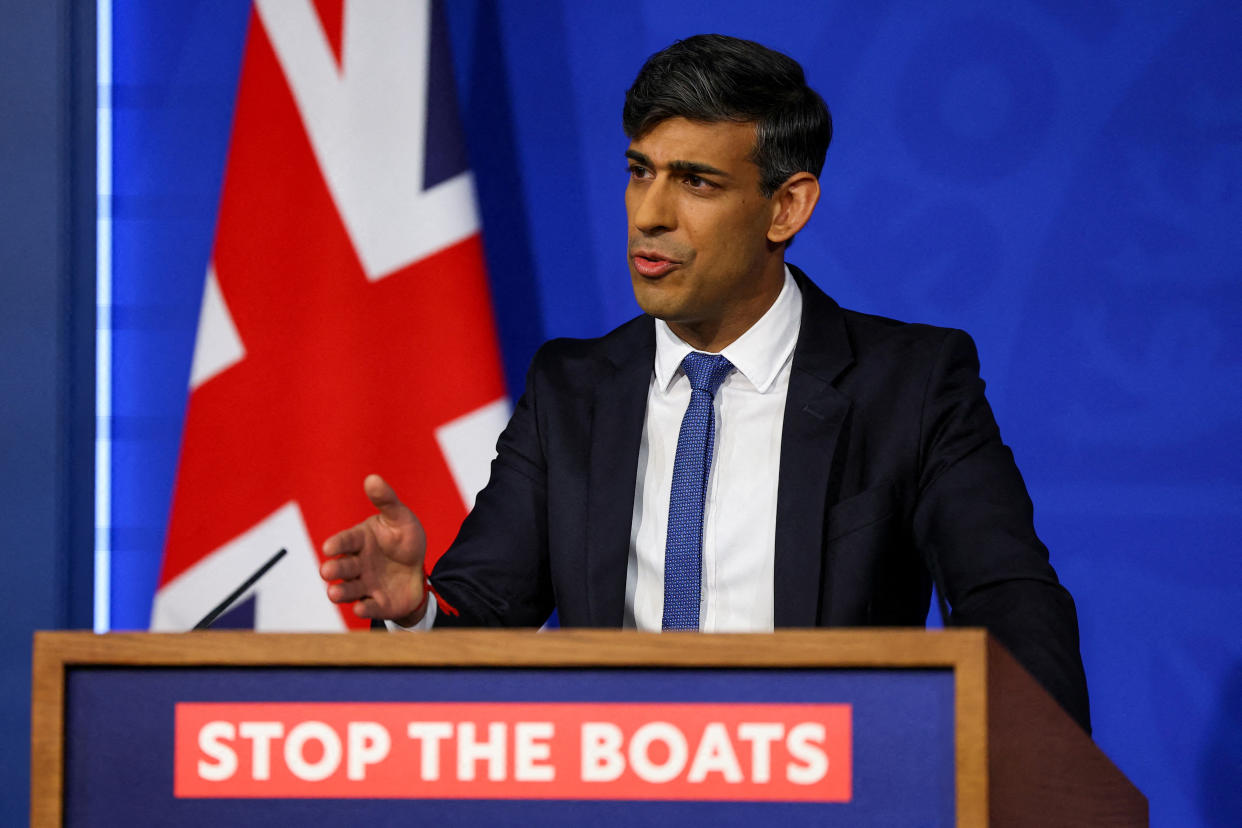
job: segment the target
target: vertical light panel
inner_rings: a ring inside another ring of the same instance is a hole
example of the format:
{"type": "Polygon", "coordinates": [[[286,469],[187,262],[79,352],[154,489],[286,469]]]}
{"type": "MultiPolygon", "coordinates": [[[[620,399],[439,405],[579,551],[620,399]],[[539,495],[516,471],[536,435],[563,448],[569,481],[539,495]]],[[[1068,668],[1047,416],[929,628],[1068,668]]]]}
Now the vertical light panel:
{"type": "Polygon", "coordinates": [[[97,0],[97,18],[96,222],[96,343],[95,464],[94,603],[93,626],[95,632],[102,633],[110,629],[111,506],[112,322],[112,229],[111,224],[112,174],[112,0],[97,0]]]}

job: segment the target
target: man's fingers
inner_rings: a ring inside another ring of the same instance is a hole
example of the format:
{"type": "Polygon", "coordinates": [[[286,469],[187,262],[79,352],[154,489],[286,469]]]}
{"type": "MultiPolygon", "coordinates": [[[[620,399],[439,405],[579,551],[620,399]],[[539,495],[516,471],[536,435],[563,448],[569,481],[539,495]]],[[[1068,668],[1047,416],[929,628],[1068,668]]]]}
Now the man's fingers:
{"type": "Polygon", "coordinates": [[[358,600],[367,596],[367,590],[360,580],[354,579],[331,584],[326,588],[329,599],[335,603],[346,603],[358,600]]]}
{"type": "Polygon", "coordinates": [[[325,556],[331,558],[341,555],[358,554],[364,547],[366,539],[366,532],[362,524],[338,533],[325,541],[322,547],[323,552],[325,556]]]}
{"type": "Polygon", "coordinates": [[[360,577],[362,570],[362,563],[355,555],[330,559],[323,562],[320,567],[320,574],[322,579],[327,581],[348,580],[360,577]]]}
{"type": "Polygon", "coordinates": [[[375,601],[369,598],[364,598],[354,603],[353,610],[356,616],[364,618],[375,618],[379,617],[380,613],[379,607],[375,601]]]}
{"type": "Polygon", "coordinates": [[[379,512],[382,519],[390,524],[406,522],[411,518],[411,511],[401,503],[394,490],[377,474],[370,474],[364,481],[364,490],[373,505],[379,512]]]}

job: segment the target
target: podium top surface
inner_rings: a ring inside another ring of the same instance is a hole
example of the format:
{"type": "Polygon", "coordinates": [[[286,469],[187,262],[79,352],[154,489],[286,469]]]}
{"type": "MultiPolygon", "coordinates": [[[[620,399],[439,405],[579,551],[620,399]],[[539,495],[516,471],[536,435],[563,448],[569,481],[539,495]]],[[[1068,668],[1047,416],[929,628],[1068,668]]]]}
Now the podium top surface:
{"type": "Polygon", "coordinates": [[[620,630],[449,630],[407,635],[364,632],[316,634],[290,634],[217,631],[186,633],[140,633],[36,632],[36,654],[62,664],[334,666],[622,666],[627,665],[678,666],[913,668],[984,669],[990,642],[985,631],[972,629],[935,631],[887,630],[784,630],[769,634],[644,633],[620,630]]]}

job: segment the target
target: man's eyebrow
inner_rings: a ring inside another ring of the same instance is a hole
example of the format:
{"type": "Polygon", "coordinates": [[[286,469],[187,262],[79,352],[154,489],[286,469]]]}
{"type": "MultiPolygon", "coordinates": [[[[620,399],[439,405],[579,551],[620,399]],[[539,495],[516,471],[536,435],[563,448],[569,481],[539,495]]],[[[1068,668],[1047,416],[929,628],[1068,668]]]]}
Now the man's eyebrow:
{"type": "MultiPolygon", "coordinates": [[[[669,161],[668,168],[672,171],[702,175],[709,175],[726,178],[733,178],[730,174],[713,166],[699,162],[679,160],[669,161]]],[[[625,151],[625,156],[647,167],[654,168],[655,164],[646,155],[633,149],[625,151]]]]}
{"type": "Polygon", "coordinates": [[[732,178],[731,175],[724,171],[706,164],[698,162],[676,160],[669,163],[669,169],[673,171],[691,173],[702,175],[709,175],[726,178],[732,178]]]}
{"type": "Polygon", "coordinates": [[[632,149],[627,149],[625,153],[626,157],[648,167],[654,166],[649,158],[644,154],[632,149]]]}

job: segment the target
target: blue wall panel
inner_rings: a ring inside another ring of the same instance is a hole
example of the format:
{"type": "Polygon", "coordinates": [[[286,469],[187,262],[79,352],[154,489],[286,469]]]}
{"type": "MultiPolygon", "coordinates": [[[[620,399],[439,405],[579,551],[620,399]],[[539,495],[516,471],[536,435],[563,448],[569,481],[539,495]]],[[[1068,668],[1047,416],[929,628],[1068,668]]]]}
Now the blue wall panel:
{"type": "Polygon", "coordinates": [[[7,588],[0,626],[0,774],[5,781],[4,810],[8,822],[24,821],[29,785],[31,631],[37,628],[89,626],[91,604],[94,310],[94,42],[93,5],[51,0],[36,3],[0,0],[0,187],[0,529],[7,588]]]}

